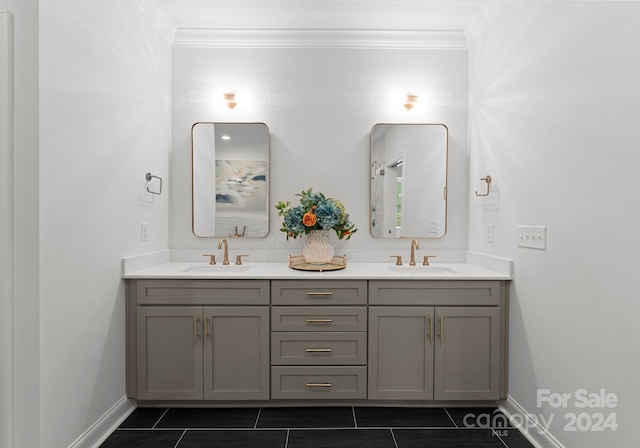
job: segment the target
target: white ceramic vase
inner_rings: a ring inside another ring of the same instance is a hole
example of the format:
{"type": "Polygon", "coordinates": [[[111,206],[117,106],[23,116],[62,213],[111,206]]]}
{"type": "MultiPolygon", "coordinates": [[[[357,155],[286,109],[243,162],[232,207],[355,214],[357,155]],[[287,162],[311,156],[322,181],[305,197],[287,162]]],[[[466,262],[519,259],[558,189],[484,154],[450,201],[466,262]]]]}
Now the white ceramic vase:
{"type": "Polygon", "coordinates": [[[331,231],[325,230],[313,230],[305,238],[303,249],[303,255],[307,263],[328,263],[333,259],[334,253],[334,247],[331,238],[331,231]]]}

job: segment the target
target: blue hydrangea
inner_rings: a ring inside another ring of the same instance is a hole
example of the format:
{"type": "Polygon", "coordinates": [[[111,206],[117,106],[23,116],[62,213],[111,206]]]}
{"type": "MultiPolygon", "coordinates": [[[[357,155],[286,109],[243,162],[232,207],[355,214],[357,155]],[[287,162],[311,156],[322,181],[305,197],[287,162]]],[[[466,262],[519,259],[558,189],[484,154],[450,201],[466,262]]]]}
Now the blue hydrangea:
{"type": "Polygon", "coordinates": [[[304,232],[305,228],[304,224],[302,222],[303,216],[305,212],[304,208],[301,206],[297,206],[291,208],[288,213],[284,217],[284,224],[287,229],[291,232],[296,233],[300,233],[304,232]]]}
{"type": "Polygon", "coordinates": [[[320,202],[317,206],[315,213],[319,225],[322,229],[327,230],[331,229],[338,224],[341,216],[341,211],[332,200],[326,200],[320,202]]]}

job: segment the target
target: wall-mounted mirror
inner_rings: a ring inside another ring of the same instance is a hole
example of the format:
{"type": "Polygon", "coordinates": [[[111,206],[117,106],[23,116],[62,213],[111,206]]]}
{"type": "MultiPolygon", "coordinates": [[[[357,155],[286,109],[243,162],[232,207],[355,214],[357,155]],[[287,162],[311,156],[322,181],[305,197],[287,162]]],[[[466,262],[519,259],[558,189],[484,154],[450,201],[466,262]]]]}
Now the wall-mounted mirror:
{"type": "Polygon", "coordinates": [[[199,122],[192,126],[192,231],[197,237],[266,237],[269,231],[269,179],[270,139],[268,127],[263,123],[229,123],[199,122]]]}
{"type": "Polygon", "coordinates": [[[442,124],[389,124],[384,123],[374,125],[371,132],[370,197],[370,231],[374,238],[440,238],[445,235],[447,226],[447,201],[446,197],[448,154],[448,128],[442,124]]]}

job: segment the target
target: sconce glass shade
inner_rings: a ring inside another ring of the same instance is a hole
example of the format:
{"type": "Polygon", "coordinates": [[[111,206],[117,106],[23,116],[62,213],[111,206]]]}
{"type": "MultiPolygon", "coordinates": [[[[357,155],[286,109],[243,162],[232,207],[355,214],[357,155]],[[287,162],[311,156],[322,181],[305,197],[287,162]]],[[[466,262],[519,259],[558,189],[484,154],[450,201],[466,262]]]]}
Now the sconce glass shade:
{"type": "Polygon", "coordinates": [[[229,93],[225,93],[224,96],[224,100],[226,101],[227,105],[230,109],[234,109],[236,107],[237,103],[235,100],[235,93],[231,93],[233,92],[229,93]]]}
{"type": "Polygon", "coordinates": [[[417,101],[418,96],[410,93],[408,93],[405,101],[404,106],[408,111],[412,109],[417,101]]]}

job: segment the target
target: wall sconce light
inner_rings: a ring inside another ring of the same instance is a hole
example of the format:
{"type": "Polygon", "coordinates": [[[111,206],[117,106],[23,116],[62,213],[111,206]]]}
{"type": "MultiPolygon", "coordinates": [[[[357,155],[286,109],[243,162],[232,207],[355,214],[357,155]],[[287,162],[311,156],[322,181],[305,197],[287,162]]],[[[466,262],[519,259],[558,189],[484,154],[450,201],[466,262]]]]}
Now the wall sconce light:
{"type": "Polygon", "coordinates": [[[227,105],[230,109],[234,109],[236,107],[237,103],[235,99],[235,93],[231,92],[227,93],[224,93],[224,100],[226,101],[227,105]]]}
{"type": "Polygon", "coordinates": [[[410,93],[407,93],[406,98],[404,105],[405,109],[409,111],[412,109],[417,101],[418,96],[410,93]]]}

